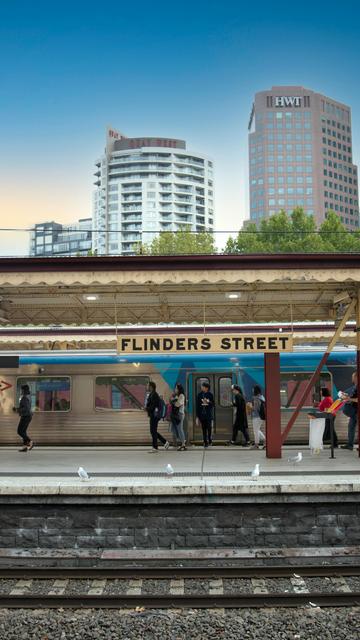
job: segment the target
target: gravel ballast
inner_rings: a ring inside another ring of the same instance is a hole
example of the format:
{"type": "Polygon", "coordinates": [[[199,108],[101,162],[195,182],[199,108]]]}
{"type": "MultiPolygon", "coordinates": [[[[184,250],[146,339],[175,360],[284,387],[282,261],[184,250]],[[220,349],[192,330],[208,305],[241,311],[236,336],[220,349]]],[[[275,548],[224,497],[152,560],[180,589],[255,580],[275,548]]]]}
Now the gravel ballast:
{"type": "Polygon", "coordinates": [[[81,611],[77,610],[0,610],[0,638],[6,640],[114,640],[179,640],[193,638],[197,640],[217,640],[221,638],[228,640],[291,640],[356,640],[360,639],[359,620],[360,608],[323,609],[313,608],[289,609],[223,611],[187,610],[183,611],[157,610],[134,611],[94,610],[81,611]]]}

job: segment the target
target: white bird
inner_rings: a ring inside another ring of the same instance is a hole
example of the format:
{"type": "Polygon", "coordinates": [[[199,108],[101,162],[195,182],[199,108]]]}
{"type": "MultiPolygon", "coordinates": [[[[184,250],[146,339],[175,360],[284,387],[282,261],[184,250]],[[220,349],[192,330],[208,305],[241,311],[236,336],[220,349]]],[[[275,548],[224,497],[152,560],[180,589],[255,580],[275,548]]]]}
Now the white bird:
{"type": "Polygon", "coordinates": [[[78,475],[81,480],[81,481],[85,481],[89,480],[89,476],[87,472],[84,468],[80,466],[78,470],[78,475]]]}
{"type": "Polygon", "coordinates": [[[288,461],[289,462],[296,464],[301,462],[302,460],[302,452],[298,452],[298,454],[296,456],[292,457],[289,458],[288,461]]]}
{"type": "Polygon", "coordinates": [[[260,474],[260,465],[257,463],[251,473],[251,476],[252,480],[257,480],[260,474]]]}
{"type": "Polygon", "coordinates": [[[167,465],[165,470],[167,475],[169,475],[169,476],[174,474],[174,470],[171,464],[167,464],[167,465]]]}

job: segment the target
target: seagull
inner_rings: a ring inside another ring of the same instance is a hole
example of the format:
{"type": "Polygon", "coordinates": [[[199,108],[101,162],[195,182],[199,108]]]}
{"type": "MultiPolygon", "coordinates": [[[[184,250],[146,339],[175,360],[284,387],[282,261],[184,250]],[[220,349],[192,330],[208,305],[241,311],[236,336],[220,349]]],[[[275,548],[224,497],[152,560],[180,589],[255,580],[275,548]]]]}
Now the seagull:
{"type": "Polygon", "coordinates": [[[295,456],[288,459],[288,462],[291,462],[295,464],[300,463],[302,460],[302,452],[298,452],[299,453],[295,456]]]}
{"type": "Polygon", "coordinates": [[[78,470],[78,475],[81,480],[81,481],[85,481],[89,480],[89,476],[87,472],[84,468],[80,466],[78,470]]]}
{"type": "Polygon", "coordinates": [[[251,476],[252,480],[257,480],[260,474],[260,467],[258,463],[257,463],[254,468],[251,472],[251,476]]]}
{"type": "Polygon", "coordinates": [[[171,464],[167,464],[165,471],[166,471],[166,474],[170,476],[174,474],[174,470],[171,464]]]}

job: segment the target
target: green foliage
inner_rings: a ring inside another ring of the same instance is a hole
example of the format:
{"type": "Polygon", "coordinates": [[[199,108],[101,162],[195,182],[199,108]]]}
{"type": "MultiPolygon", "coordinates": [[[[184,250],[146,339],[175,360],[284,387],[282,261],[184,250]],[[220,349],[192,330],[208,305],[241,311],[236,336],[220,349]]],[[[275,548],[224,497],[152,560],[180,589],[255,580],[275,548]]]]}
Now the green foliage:
{"type": "Polygon", "coordinates": [[[248,224],[245,228],[240,231],[236,239],[229,238],[225,248],[225,253],[302,253],[331,252],[360,252],[360,232],[351,232],[346,230],[339,218],[334,212],[329,212],[326,219],[317,231],[316,224],[313,216],[309,216],[300,208],[296,208],[289,216],[283,211],[261,221],[259,227],[252,223],[248,224]]]}
{"type": "Polygon", "coordinates": [[[175,233],[168,231],[161,232],[150,244],[144,244],[139,247],[137,253],[145,255],[168,255],[191,254],[214,254],[216,251],[213,234],[209,232],[192,233],[188,228],[183,228],[175,233]]]}

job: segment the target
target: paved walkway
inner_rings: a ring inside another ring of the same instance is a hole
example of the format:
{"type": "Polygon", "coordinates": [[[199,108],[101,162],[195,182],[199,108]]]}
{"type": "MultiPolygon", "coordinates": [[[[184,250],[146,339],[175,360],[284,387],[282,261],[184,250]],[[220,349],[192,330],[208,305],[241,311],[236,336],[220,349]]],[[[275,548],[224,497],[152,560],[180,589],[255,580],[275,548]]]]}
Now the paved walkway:
{"type": "Polygon", "coordinates": [[[149,454],[146,447],[39,447],[28,453],[19,453],[16,448],[2,447],[0,451],[0,493],[82,493],[110,493],[115,491],[119,493],[209,493],[213,492],[228,493],[255,493],[315,491],[360,491],[360,461],[357,451],[336,450],[336,458],[331,461],[329,449],[325,449],[318,455],[312,455],[307,448],[284,448],[282,460],[267,459],[264,450],[255,451],[238,447],[216,447],[206,450],[196,446],[185,452],[159,450],[158,454],[149,454]],[[85,467],[91,480],[83,482],[77,476],[78,466],[85,467]],[[260,466],[260,477],[255,482],[251,477],[251,472],[257,462],[260,466]],[[287,461],[300,450],[304,459],[298,464],[287,461]],[[174,471],[174,475],[167,475],[166,468],[169,463],[174,471]]]}

